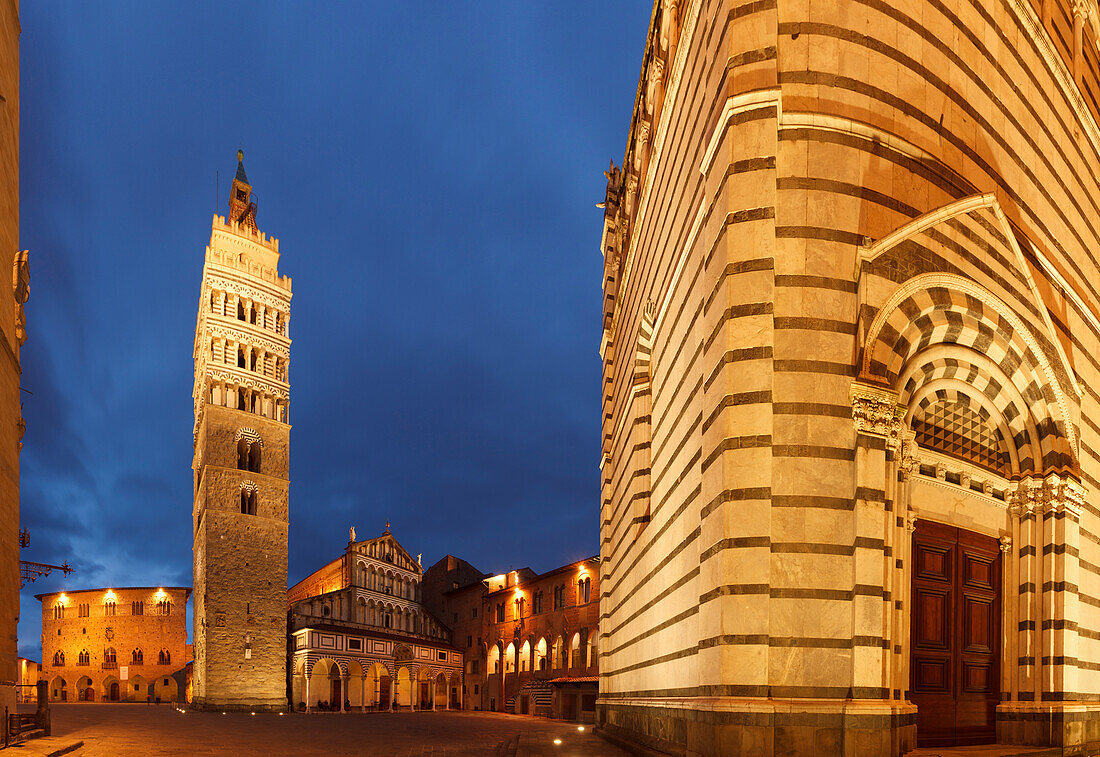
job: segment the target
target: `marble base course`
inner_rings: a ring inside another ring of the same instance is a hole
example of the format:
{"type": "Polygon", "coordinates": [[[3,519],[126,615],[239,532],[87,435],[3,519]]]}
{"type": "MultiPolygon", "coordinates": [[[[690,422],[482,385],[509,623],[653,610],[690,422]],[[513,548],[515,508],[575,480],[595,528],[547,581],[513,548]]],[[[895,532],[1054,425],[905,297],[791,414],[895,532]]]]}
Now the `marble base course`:
{"type": "Polygon", "coordinates": [[[698,757],[705,755],[727,755],[741,757],[852,757],[901,755],[915,746],[915,707],[906,704],[854,705],[849,702],[816,702],[804,704],[778,700],[746,700],[712,709],[702,709],[706,705],[646,706],[603,703],[596,705],[599,730],[618,742],[636,744],[654,753],[698,757]]]}

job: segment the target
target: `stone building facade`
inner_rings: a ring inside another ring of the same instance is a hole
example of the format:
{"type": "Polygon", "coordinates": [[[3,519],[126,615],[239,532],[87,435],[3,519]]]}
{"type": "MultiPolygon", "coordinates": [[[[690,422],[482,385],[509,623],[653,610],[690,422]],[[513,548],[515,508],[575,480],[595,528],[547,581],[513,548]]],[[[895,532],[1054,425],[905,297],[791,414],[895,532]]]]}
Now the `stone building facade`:
{"type": "Polygon", "coordinates": [[[29,294],[28,255],[19,247],[20,63],[20,35],[19,4],[13,0],[0,5],[0,259],[12,262],[11,288],[0,297],[0,708],[14,709],[19,672],[17,666],[17,628],[19,613],[20,570],[19,561],[19,458],[24,428],[20,389],[21,374],[20,349],[27,337],[24,307],[29,294]]]}
{"type": "Polygon", "coordinates": [[[37,683],[40,678],[40,663],[23,657],[17,657],[18,673],[18,687],[16,691],[16,703],[37,703],[37,683]]]}
{"type": "Polygon", "coordinates": [[[678,754],[899,755],[918,745],[989,743],[1044,745],[1074,756],[1100,749],[1100,264],[1099,22],[1094,0],[743,2],[739,0],[659,0],[654,3],[623,166],[609,168],[602,245],[604,263],[601,544],[602,576],[600,725],[608,734],[678,754]]]}
{"type": "Polygon", "coordinates": [[[353,528],[344,554],[288,589],[290,700],[297,711],[321,708],[341,710],[456,709],[462,706],[461,689],[462,653],[452,645],[449,630],[421,603],[422,566],[393,538],[388,526],[380,537],[358,541],[353,528]]]}
{"type": "MultiPolygon", "coordinates": [[[[536,715],[586,722],[594,721],[599,667],[598,643],[600,582],[598,556],[539,574],[526,568],[448,588],[438,598],[443,621],[451,626],[455,646],[463,650],[465,671],[465,709],[536,715]]],[[[425,572],[430,574],[447,566],[450,556],[425,572]]]]}
{"type": "Polygon", "coordinates": [[[191,656],[187,642],[186,605],[192,589],[185,587],[129,587],[56,592],[34,595],[41,602],[43,662],[39,670],[40,678],[49,682],[50,701],[119,702],[184,701],[186,693],[183,672],[191,656]]]}
{"type": "Polygon", "coordinates": [[[289,328],[291,280],[278,274],[279,244],[256,227],[256,207],[243,165],[243,154],[238,152],[238,169],[231,188],[228,218],[215,216],[204,265],[194,347],[194,476],[193,541],[195,583],[193,705],[197,709],[283,711],[286,707],[286,602],[289,496],[289,328]]]}

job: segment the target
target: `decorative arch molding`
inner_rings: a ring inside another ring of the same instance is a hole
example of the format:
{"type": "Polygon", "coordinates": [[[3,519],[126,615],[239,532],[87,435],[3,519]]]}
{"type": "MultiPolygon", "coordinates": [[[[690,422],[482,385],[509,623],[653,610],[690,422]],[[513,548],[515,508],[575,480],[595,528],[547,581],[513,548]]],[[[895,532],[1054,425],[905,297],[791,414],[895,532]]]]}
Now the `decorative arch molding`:
{"type": "Polygon", "coordinates": [[[235,437],[235,442],[241,441],[242,439],[250,443],[258,442],[261,448],[263,447],[263,439],[255,429],[247,427],[237,429],[235,437]]]}
{"type": "MultiPolygon", "coordinates": [[[[895,348],[904,335],[900,331],[896,332],[897,341],[892,343],[886,335],[889,321],[896,313],[903,312],[907,324],[913,325],[922,317],[927,320],[922,338],[904,359],[912,359],[924,349],[935,345],[927,343],[935,326],[927,318],[927,309],[915,304],[914,297],[927,295],[932,290],[954,291],[966,297],[968,304],[962,319],[964,330],[969,324],[974,343],[964,345],[979,353],[985,351],[981,347],[996,342],[1006,349],[1006,360],[1018,363],[1015,370],[1032,370],[1037,372],[1043,388],[1052,393],[1054,406],[1045,412],[1035,410],[1048,403],[1045,396],[1033,397],[1028,404],[1038,422],[1048,417],[1055,422],[1057,429],[1066,439],[1073,465],[1079,465],[1078,441],[1070,410],[1070,404],[1058,375],[1044,350],[1025,323],[1007,304],[983,287],[959,275],[948,273],[926,273],[910,279],[897,288],[876,314],[864,339],[860,375],[864,381],[890,384],[897,381],[897,374],[891,379],[888,361],[884,361],[881,371],[874,364],[875,356],[900,355],[895,348]],[[907,303],[919,309],[919,313],[907,312],[902,306],[907,303]],[[1014,355],[1012,347],[1018,339],[1020,349],[1014,355]],[[990,325],[992,313],[999,321],[996,326],[990,325]],[[976,305],[989,309],[990,313],[977,310],[976,305]]],[[[933,303],[932,309],[957,312],[962,309],[950,304],[933,303]]],[[[1066,360],[1060,366],[1071,383],[1073,374],[1066,360]]],[[[1057,337],[1050,328],[1048,337],[1052,344],[1058,345],[1057,337]]],[[[1039,301],[1043,314],[1047,312],[1044,305],[1039,301]]],[[[1073,390],[1079,393],[1079,389],[1074,383],[1073,390]]]]}
{"type": "Polygon", "coordinates": [[[258,486],[255,481],[249,480],[245,480],[241,482],[239,487],[241,491],[254,492],[258,492],[258,486]]]}
{"type": "MultiPolygon", "coordinates": [[[[1047,308],[1040,294],[1013,229],[994,193],[966,197],[931,211],[909,222],[876,242],[865,244],[858,252],[856,264],[856,278],[858,282],[863,269],[878,258],[901,243],[950,220],[967,215],[976,215],[982,211],[988,211],[1011,251],[1019,272],[1027,283],[1028,291],[1041,316],[1047,337],[1052,345],[1070,388],[1079,399],[1084,394],[1073,378],[1074,374],[1067,356],[1057,336],[1047,308]]],[[[1010,312],[1006,305],[985,289],[961,277],[946,273],[929,275],[944,275],[968,283],[981,293],[974,296],[991,298],[991,306],[994,301],[1010,312]]],[[[1042,356],[1042,350],[1037,350],[1036,354],[1042,356]]],[[[1044,262],[1040,255],[1040,263],[1044,262]]]]}

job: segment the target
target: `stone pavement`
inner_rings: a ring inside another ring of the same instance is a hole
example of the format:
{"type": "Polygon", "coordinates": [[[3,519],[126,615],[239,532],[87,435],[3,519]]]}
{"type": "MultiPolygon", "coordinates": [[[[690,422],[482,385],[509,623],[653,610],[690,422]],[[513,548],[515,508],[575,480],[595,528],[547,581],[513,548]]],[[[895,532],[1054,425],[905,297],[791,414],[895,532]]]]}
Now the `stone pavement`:
{"type": "MultiPolygon", "coordinates": [[[[82,739],[84,746],[71,753],[74,757],[103,757],[121,755],[153,755],[171,757],[217,755],[281,757],[361,755],[383,757],[492,757],[498,744],[519,734],[520,740],[516,757],[624,757],[628,754],[594,735],[589,725],[581,732],[576,724],[515,715],[465,712],[344,714],[328,713],[275,715],[269,714],[179,712],[170,705],[92,704],[52,704],[52,738],[70,743],[82,739]]],[[[25,753],[23,748],[10,750],[12,757],[25,753]]]]}

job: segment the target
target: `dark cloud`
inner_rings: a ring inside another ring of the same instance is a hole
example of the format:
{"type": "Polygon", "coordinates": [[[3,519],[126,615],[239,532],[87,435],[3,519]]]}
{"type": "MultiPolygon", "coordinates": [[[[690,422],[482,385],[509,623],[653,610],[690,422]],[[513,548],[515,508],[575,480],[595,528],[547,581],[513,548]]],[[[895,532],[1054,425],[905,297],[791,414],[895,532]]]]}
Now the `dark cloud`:
{"type": "Polygon", "coordinates": [[[451,551],[490,571],[526,565],[541,571],[598,551],[600,210],[607,157],[622,155],[649,13],[628,0],[564,6],[511,2],[284,5],[199,2],[180,6],[132,1],[108,7],[22,5],[22,243],[32,251],[31,338],[23,352],[27,436],[22,461],[22,522],[33,534],[24,558],[75,565],[72,577],[50,576],[24,589],[20,649],[36,657],[40,630],[34,593],[64,587],[191,582],[192,344],[203,257],[211,215],[223,209],[235,149],[243,144],[264,230],[281,239],[281,271],[293,277],[291,581],[331,559],[346,542],[348,525],[370,536],[388,520],[403,543],[429,563],[451,551]]]}

